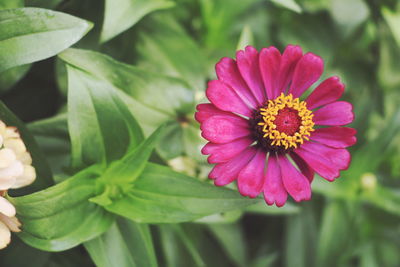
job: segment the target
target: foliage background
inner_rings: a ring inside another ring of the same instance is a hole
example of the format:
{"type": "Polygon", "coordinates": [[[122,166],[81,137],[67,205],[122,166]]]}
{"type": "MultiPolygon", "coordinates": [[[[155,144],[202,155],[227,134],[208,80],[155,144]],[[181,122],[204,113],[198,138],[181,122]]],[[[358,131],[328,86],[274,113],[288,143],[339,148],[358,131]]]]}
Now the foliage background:
{"type": "Polygon", "coordinates": [[[9,194],[16,197],[51,187],[36,194],[13,198],[25,231],[0,253],[0,266],[244,266],[400,266],[400,134],[400,4],[394,0],[256,0],[64,0],[0,0],[0,69],[1,119],[19,127],[32,154],[39,177],[30,188],[9,194]],[[296,44],[323,57],[325,61],[324,77],[339,75],[346,85],[345,99],[355,104],[356,121],[351,125],[358,130],[358,144],[351,149],[353,160],[351,167],[333,184],[316,177],[313,183],[313,199],[306,203],[289,203],[283,208],[267,207],[262,200],[245,199],[232,190],[212,187],[205,177],[210,168],[198,151],[203,142],[199,136],[198,124],[193,119],[195,105],[203,101],[206,81],[215,77],[214,65],[223,56],[233,57],[236,50],[250,43],[259,48],[274,45],[282,49],[289,43],[296,44]],[[20,9],[25,7],[34,7],[42,9],[20,9]],[[149,137],[161,125],[165,126],[149,137]]]}

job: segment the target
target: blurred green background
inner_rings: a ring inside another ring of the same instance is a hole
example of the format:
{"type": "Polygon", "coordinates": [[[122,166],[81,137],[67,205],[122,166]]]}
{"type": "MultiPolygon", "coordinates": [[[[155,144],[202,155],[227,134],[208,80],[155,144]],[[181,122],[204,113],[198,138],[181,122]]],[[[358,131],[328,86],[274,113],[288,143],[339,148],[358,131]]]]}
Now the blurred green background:
{"type": "MultiPolygon", "coordinates": [[[[204,141],[198,137],[198,125],[193,119],[195,103],[205,102],[204,95],[207,80],[215,78],[214,65],[222,56],[234,57],[236,50],[250,44],[259,49],[273,45],[282,50],[288,44],[299,44],[304,50],[319,54],[325,61],[325,69],[322,79],[338,74],[346,85],[345,99],[354,104],[356,119],[351,126],[357,129],[358,144],[350,149],[353,159],[350,169],[342,173],[341,178],[330,184],[318,176],[312,184],[313,196],[311,201],[294,205],[290,203],[283,209],[258,207],[221,214],[219,218],[207,218],[202,222],[151,227],[160,266],[360,266],[365,267],[400,266],[400,58],[400,2],[393,0],[143,0],[25,0],[1,0],[0,8],[13,8],[25,5],[61,11],[93,22],[95,27],[74,47],[98,51],[119,61],[183,80],[192,91],[195,101],[180,109],[176,116],[168,119],[168,131],[157,150],[161,160],[176,170],[204,179],[210,168],[198,151],[204,141]]],[[[65,68],[60,59],[54,57],[37,63],[16,67],[0,74],[0,88],[1,100],[28,125],[38,141],[59,180],[68,175],[69,140],[62,119],[59,124],[46,124],[46,119],[65,112],[67,86],[65,68]]],[[[43,252],[29,247],[15,237],[12,245],[0,253],[0,266],[26,266],[28,258],[30,266],[93,266],[93,262],[82,246],[60,253],[43,252]]],[[[142,125],[146,134],[153,129],[150,125],[148,130],[142,125]]],[[[159,95],[152,95],[157,102],[159,95]]]]}

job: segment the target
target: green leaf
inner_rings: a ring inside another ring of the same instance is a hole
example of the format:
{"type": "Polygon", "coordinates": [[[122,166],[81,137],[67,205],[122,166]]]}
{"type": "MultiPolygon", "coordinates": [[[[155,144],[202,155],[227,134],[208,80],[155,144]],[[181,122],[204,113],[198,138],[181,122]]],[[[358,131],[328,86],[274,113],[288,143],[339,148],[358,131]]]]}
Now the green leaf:
{"type": "Polygon", "coordinates": [[[245,25],[242,30],[239,40],[236,50],[240,50],[245,49],[246,46],[250,45],[254,45],[254,38],[253,34],[249,25],[245,25]]]}
{"type": "Polygon", "coordinates": [[[105,170],[103,175],[97,180],[99,189],[103,193],[89,200],[100,205],[110,205],[115,197],[120,197],[132,187],[134,182],[143,171],[154,148],[160,138],[164,127],[159,127],[151,136],[141,143],[138,147],[131,150],[120,160],[112,162],[110,166],[105,170]]]}
{"type": "Polygon", "coordinates": [[[135,147],[142,141],[143,137],[139,126],[124,103],[118,95],[116,90],[109,84],[92,76],[86,72],[73,66],[67,65],[68,77],[68,123],[72,146],[72,166],[77,169],[97,163],[107,164],[121,157],[130,149],[135,147]]]}
{"type": "Polygon", "coordinates": [[[210,184],[202,182],[193,178],[173,171],[166,167],[149,163],[139,178],[135,181],[134,186],[129,192],[126,192],[124,197],[116,200],[109,205],[104,207],[109,211],[128,218],[138,222],[157,223],[172,223],[190,221],[212,214],[231,210],[240,209],[248,205],[256,203],[258,199],[247,199],[242,197],[238,192],[225,188],[218,188],[210,184]]]}
{"type": "Polygon", "coordinates": [[[277,5],[288,9],[294,12],[298,13],[302,13],[302,11],[301,7],[297,4],[295,0],[269,0],[272,2],[277,5]]]}
{"type": "Polygon", "coordinates": [[[22,139],[24,142],[28,151],[31,153],[32,159],[32,165],[36,168],[37,178],[35,181],[30,187],[34,191],[42,189],[47,187],[52,184],[53,184],[53,180],[51,171],[45,157],[43,153],[39,148],[34,138],[23,123],[0,101],[0,117],[3,122],[8,126],[12,126],[17,127],[22,139]]]}
{"type": "Polygon", "coordinates": [[[109,168],[105,172],[101,177],[104,181],[112,183],[133,183],[143,171],[152,152],[155,146],[159,140],[165,127],[161,126],[160,128],[156,130],[153,134],[144,141],[136,148],[134,150],[130,151],[120,160],[113,162],[109,168]]]}
{"type": "Polygon", "coordinates": [[[10,198],[11,203],[16,206],[17,212],[17,218],[22,221],[23,230],[18,236],[29,245],[42,250],[51,251],[59,251],[68,249],[78,245],[99,235],[108,229],[112,222],[114,217],[99,206],[89,202],[88,199],[94,196],[95,192],[95,178],[99,176],[99,166],[93,166],[78,173],[74,176],[61,183],[30,195],[14,198],[10,198]]]}
{"type": "Polygon", "coordinates": [[[232,47],[232,40],[231,35],[236,26],[243,27],[243,21],[238,19],[240,17],[257,2],[262,2],[259,0],[246,0],[230,2],[227,6],[227,0],[201,0],[200,2],[202,19],[206,33],[204,35],[204,41],[207,47],[215,49],[227,48],[231,49],[235,49],[235,43],[232,47]]]}
{"type": "Polygon", "coordinates": [[[174,18],[165,14],[159,15],[152,17],[148,19],[141,29],[136,47],[141,60],[139,63],[148,69],[185,80],[193,88],[203,91],[206,84],[206,72],[207,64],[203,53],[195,41],[191,38],[174,18]]]}
{"type": "Polygon", "coordinates": [[[107,232],[96,238],[84,243],[85,248],[89,253],[92,259],[98,267],[123,267],[146,266],[157,266],[157,262],[150,230],[148,225],[144,224],[137,224],[131,221],[123,219],[118,219],[110,228],[107,232]]]}
{"type": "Polygon", "coordinates": [[[55,55],[74,44],[84,36],[89,31],[92,26],[89,22],[66,14],[49,10],[36,8],[21,8],[17,9],[0,10],[0,21],[1,25],[0,32],[0,72],[13,67],[30,63],[48,58],[55,55]]]}
{"type": "Polygon", "coordinates": [[[134,25],[141,19],[146,15],[157,10],[165,9],[173,6],[175,4],[171,1],[161,0],[105,0],[105,11],[103,27],[101,35],[101,42],[105,42],[113,38],[124,31],[128,29],[134,25]]]}
{"type": "Polygon", "coordinates": [[[106,82],[124,92],[135,100],[130,107],[138,120],[144,124],[153,125],[152,131],[164,122],[174,116],[193,110],[194,104],[194,93],[188,84],[178,79],[155,73],[133,66],[119,62],[103,54],[91,51],[75,49],[69,49],[60,54],[60,58],[76,68],[84,70],[100,80],[106,82]],[[151,112],[142,112],[146,108],[151,112]]]}

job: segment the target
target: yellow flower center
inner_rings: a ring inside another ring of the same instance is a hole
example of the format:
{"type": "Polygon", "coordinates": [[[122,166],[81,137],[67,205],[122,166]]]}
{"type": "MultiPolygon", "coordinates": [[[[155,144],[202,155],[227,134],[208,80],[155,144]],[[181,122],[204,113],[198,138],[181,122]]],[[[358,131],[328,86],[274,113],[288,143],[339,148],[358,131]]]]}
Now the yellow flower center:
{"type": "Polygon", "coordinates": [[[262,120],[258,122],[258,126],[260,126],[264,138],[268,140],[271,146],[279,147],[286,150],[290,148],[297,148],[299,145],[304,143],[304,140],[308,140],[314,126],[312,111],[308,110],[305,101],[300,101],[299,97],[293,99],[292,93],[286,96],[282,93],[280,96],[273,100],[269,100],[264,107],[260,108],[258,113],[262,116],[262,120]]]}

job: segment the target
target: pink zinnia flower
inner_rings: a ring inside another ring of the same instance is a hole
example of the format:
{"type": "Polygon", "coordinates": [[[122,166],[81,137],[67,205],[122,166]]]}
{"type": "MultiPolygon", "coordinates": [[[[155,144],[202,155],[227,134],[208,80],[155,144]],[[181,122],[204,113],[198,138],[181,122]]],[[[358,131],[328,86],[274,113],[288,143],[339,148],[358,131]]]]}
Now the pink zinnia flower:
{"type": "Polygon", "coordinates": [[[217,186],[224,186],[237,179],[239,192],[244,196],[257,197],[262,191],[267,204],[281,206],[285,204],[288,194],[297,202],[311,199],[311,183],[315,172],[328,181],[338,178],[341,170],[347,169],[351,160],[350,154],[345,148],[356,143],[355,129],[340,126],[351,123],[354,118],[351,104],[344,101],[337,101],[344,91],[344,86],[336,76],[325,80],[304,100],[299,99],[307,89],[319,79],[323,71],[323,60],[317,55],[310,53],[303,54],[300,46],[288,45],[282,55],[275,47],[263,48],[260,53],[253,47],[247,46],[245,50],[237,51],[236,60],[229,58],[223,58],[215,65],[218,79],[209,82],[206,94],[211,103],[199,104],[195,116],[200,123],[203,137],[209,141],[202,150],[203,154],[209,155],[208,162],[215,165],[209,175],[217,186]]]}

